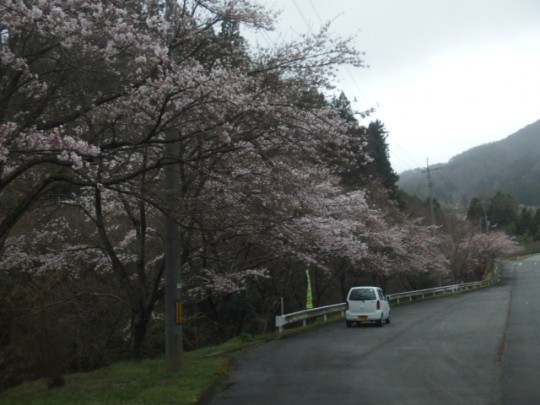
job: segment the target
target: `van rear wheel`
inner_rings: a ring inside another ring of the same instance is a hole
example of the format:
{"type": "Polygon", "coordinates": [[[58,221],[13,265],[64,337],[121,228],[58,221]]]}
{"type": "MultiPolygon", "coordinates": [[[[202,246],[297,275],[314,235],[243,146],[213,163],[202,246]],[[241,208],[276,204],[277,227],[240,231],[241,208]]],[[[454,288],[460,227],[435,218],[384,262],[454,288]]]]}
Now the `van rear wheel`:
{"type": "Polygon", "coordinates": [[[351,321],[346,320],[346,325],[348,328],[352,327],[353,322],[351,321]]]}

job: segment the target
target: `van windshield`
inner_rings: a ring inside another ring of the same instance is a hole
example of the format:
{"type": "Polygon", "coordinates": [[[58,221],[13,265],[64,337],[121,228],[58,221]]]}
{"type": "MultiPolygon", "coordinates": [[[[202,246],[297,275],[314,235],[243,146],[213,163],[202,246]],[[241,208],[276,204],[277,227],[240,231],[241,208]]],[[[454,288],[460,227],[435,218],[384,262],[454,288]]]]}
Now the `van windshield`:
{"type": "Polygon", "coordinates": [[[375,292],[374,290],[370,289],[356,289],[351,291],[349,298],[351,300],[374,300],[376,299],[375,292]]]}

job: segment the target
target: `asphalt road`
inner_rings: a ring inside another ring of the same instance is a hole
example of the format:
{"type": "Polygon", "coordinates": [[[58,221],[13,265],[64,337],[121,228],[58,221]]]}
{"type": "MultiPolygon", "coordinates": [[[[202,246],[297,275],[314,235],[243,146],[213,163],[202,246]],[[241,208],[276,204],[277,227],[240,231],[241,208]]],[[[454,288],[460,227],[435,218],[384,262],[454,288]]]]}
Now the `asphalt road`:
{"type": "Polygon", "coordinates": [[[518,265],[511,265],[511,296],[506,334],[504,355],[501,362],[502,376],[502,404],[540,404],[540,255],[523,261],[518,265]]]}
{"type": "Polygon", "coordinates": [[[493,287],[460,295],[396,307],[392,309],[392,323],[381,328],[369,326],[346,328],[344,322],[330,324],[308,333],[291,338],[273,342],[248,350],[239,356],[225,388],[212,399],[211,405],[272,404],[286,405],[349,404],[504,404],[512,405],[540,403],[540,293],[540,257],[525,260],[519,265],[510,264],[504,269],[504,281],[493,287]]]}

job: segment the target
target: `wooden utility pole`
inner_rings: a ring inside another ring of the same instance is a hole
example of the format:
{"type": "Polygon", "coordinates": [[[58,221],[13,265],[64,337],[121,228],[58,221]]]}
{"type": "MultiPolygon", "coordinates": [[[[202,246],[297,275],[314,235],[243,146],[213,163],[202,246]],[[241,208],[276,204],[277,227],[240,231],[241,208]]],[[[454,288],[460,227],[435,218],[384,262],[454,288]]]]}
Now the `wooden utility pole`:
{"type": "Polygon", "coordinates": [[[172,217],[173,210],[180,209],[180,190],[181,184],[180,169],[178,161],[179,153],[179,143],[174,141],[177,131],[169,130],[166,135],[165,162],[165,179],[166,191],[168,196],[167,207],[168,214],[165,214],[165,229],[166,233],[165,248],[165,304],[166,338],[166,363],[167,371],[173,372],[177,371],[182,367],[183,359],[183,352],[182,323],[183,319],[181,265],[181,242],[179,226],[172,217]]]}

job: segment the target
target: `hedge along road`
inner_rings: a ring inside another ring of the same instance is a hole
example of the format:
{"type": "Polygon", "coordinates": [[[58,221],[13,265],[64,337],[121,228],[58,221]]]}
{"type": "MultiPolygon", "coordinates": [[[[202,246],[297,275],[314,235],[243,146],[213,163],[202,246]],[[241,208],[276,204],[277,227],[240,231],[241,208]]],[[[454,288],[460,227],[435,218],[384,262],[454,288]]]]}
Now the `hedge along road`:
{"type": "Polygon", "coordinates": [[[502,283],[492,287],[459,295],[392,308],[392,323],[383,327],[369,326],[346,328],[344,322],[329,324],[305,334],[269,343],[242,353],[238,358],[224,389],[211,400],[211,405],[242,404],[314,405],[319,404],[507,404],[540,403],[540,347],[539,342],[540,292],[540,256],[517,264],[509,263],[504,266],[502,283]]]}

